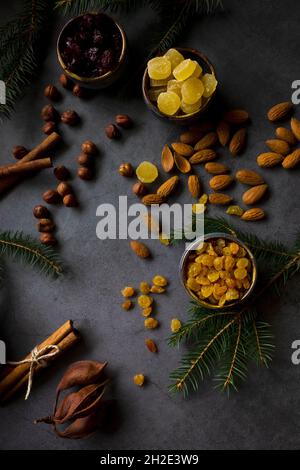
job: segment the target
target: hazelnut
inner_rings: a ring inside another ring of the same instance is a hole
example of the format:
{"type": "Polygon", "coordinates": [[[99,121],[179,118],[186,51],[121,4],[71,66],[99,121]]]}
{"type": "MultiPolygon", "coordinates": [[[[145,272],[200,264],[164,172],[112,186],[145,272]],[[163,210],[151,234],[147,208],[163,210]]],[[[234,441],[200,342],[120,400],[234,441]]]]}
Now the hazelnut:
{"type": "Polygon", "coordinates": [[[93,173],[91,169],[89,168],[84,167],[80,167],[77,172],[78,177],[82,179],[83,180],[91,180],[93,177],[93,173]]]}
{"type": "Polygon", "coordinates": [[[65,74],[61,74],[59,78],[59,81],[62,86],[66,89],[72,89],[73,87],[73,83],[71,79],[66,75],[65,74]]]}
{"type": "Polygon", "coordinates": [[[50,104],[43,106],[41,113],[41,116],[44,121],[51,121],[55,122],[57,121],[59,116],[57,110],[50,104]]]}
{"type": "Polygon", "coordinates": [[[66,182],[61,182],[57,187],[57,191],[59,195],[63,197],[67,195],[72,193],[73,192],[72,188],[70,184],[66,182]]]}
{"type": "Polygon", "coordinates": [[[54,174],[57,179],[61,181],[65,181],[69,179],[70,177],[70,171],[63,165],[54,168],[54,174]]]}
{"type": "Polygon", "coordinates": [[[89,155],[93,155],[97,154],[98,150],[96,145],[91,141],[90,140],[86,140],[86,141],[82,143],[81,148],[82,152],[89,155]]]}
{"type": "Polygon", "coordinates": [[[79,85],[77,84],[75,84],[72,91],[73,95],[79,98],[83,98],[87,96],[87,91],[79,85]]]}
{"type": "Polygon", "coordinates": [[[37,229],[39,232],[46,233],[52,233],[55,229],[55,225],[51,219],[47,218],[42,218],[44,219],[40,219],[37,225],[37,229]]]}
{"type": "Polygon", "coordinates": [[[133,193],[140,197],[143,197],[148,191],[147,192],[147,188],[144,184],[140,182],[136,182],[132,187],[132,189],[133,193]]]}
{"type": "Polygon", "coordinates": [[[127,177],[131,177],[133,174],[133,170],[134,172],[132,165],[129,163],[122,163],[119,167],[119,173],[123,176],[127,177]]]}
{"type": "Polygon", "coordinates": [[[50,135],[52,132],[56,131],[56,123],[52,121],[49,121],[45,123],[42,129],[45,134],[50,135]]]}
{"type": "Polygon", "coordinates": [[[115,117],[116,124],[121,127],[125,129],[128,129],[132,127],[133,126],[133,122],[131,118],[127,115],[120,114],[115,117]]]}
{"type": "Polygon", "coordinates": [[[15,146],[14,148],[13,146],[12,152],[13,156],[17,159],[22,159],[29,151],[23,146],[15,146]]]}
{"type": "Polygon", "coordinates": [[[89,154],[81,154],[77,159],[78,164],[85,167],[89,167],[93,164],[94,158],[89,154]]]}
{"type": "Polygon", "coordinates": [[[72,193],[65,195],[63,198],[63,204],[67,207],[76,207],[78,204],[77,200],[74,194],[73,193],[71,194],[72,193]]]}
{"type": "Polygon", "coordinates": [[[56,87],[56,86],[50,84],[45,87],[44,92],[45,97],[53,101],[59,101],[61,98],[61,94],[56,87]]]}
{"type": "Polygon", "coordinates": [[[44,206],[40,205],[38,205],[34,207],[33,212],[34,217],[38,219],[42,219],[46,218],[46,219],[50,217],[50,213],[48,209],[44,206]]]}
{"type": "Polygon", "coordinates": [[[121,135],[119,129],[113,124],[109,124],[105,129],[106,136],[111,139],[117,139],[121,137],[121,135]]]}
{"type": "Polygon", "coordinates": [[[41,233],[40,236],[40,242],[43,244],[53,246],[57,244],[57,241],[53,234],[49,233],[41,233]]]}
{"type": "Polygon", "coordinates": [[[44,201],[49,204],[55,204],[59,203],[61,199],[59,193],[55,190],[49,190],[45,192],[44,191],[43,197],[42,195],[44,201]]]}
{"type": "Polygon", "coordinates": [[[68,110],[64,112],[63,112],[61,116],[61,121],[66,124],[72,126],[76,125],[79,121],[79,117],[77,113],[73,110],[68,110]]]}

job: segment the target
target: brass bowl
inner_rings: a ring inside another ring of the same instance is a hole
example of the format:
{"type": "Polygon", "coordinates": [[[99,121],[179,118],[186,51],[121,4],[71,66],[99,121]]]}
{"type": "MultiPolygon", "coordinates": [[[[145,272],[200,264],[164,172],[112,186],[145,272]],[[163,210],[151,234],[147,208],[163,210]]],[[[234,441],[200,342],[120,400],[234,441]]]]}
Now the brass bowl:
{"type": "Polygon", "coordinates": [[[231,308],[235,308],[244,303],[250,297],[254,290],[257,279],[257,267],[255,259],[252,253],[246,245],[234,236],[224,233],[210,233],[198,238],[187,247],[182,256],[180,263],[180,277],[184,287],[190,297],[197,301],[201,305],[206,308],[210,309],[219,310],[227,310],[231,308]],[[238,244],[245,249],[252,264],[252,275],[251,286],[244,295],[242,299],[237,300],[230,303],[226,303],[224,306],[214,305],[204,300],[199,299],[196,294],[189,289],[186,285],[186,267],[190,253],[197,248],[201,242],[205,241],[206,243],[217,238],[220,238],[234,242],[238,244]]]}
{"type": "MultiPolygon", "coordinates": [[[[56,48],[58,61],[63,71],[70,79],[86,88],[97,89],[105,88],[113,84],[117,80],[119,79],[125,67],[128,53],[127,38],[124,29],[111,17],[101,12],[101,14],[113,22],[119,31],[122,41],[122,46],[121,53],[116,67],[105,74],[98,77],[82,77],[69,70],[63,60],[60,52],[61,48],[61,41],[67,28],[74,22],[79,21],[77,20],[85,15],[79,15],[74,17],[65,24],[59,34],[56,48]]],[[[99,12],[90,12],[87,14],[95,15],[99,14],[99,12]]]]}
{"type": "MultiPolygon", "coordinates": [[[[148,108],[157,116],[163,119],[183,125],[187,125],[192,123],[198,119],[209,107],[216,93],[216,91],[211,95],[200,109],[196,112],[187,114],[171,116],[166,115],[160,112],[156,104],[152,101],[151,101],[149,96],[150,80],[148,73],[148,69],[146,67],[143,77],[142,84],[142,88],[144,100],[148,108]]],[[[177,47],[176,49],[183,55],[185,59],[189,58],[197,61],[202,68],[204,73],[209,73],[214,74],[217,79],[215,69],[209,60],[204,54],[197,50],[192,48],[183,48],[177,47]]]]}

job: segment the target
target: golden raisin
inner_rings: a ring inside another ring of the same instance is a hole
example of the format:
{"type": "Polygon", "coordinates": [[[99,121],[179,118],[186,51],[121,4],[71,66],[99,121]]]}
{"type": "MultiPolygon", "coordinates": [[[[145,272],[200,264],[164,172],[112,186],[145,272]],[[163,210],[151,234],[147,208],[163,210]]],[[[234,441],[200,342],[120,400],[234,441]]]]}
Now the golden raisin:
{"type": "Polygon", "coordinates": [[[136,374],[133,379],[134,380],[134,384],[141,387],[142,386],[144,385],[145,380],[145,376],[142,374],[136,374]]]}
{"type": "Polygon", "coordinates": [[[166,278],[165,277],[160,275],[156,275],[153,279],[152,281],[155,286],[163,287],[167,286],[168,282],[166,278]]]}
{"type": "Polygon", "coordinates": [[[148,294],[150,291],[150,287],[148,283],[146,282],[141,282],[140,285],[140,290],[142,294],[148,294]]]}
{"type": "Polygon", "coordinates": [[[152,305],[153,301],[153,300],[150,296],[146,295],[143,294],[138,297],[138,303],[140,307],[145,308],[146,308],[152,305]]]}
{"type": "Polygon", "coordinates": [[[152,293],[161,294],[165,292],[166,290],[162,287],[156,286],[158,285],[155,285],[151,286],[150,292],[152,293]]]}
{"type": "Polygon", "coordinates": [[[133,305],[131,300],[129,299],[127,300],[125,300],[122,304],[122,308],[127,311],[131,309],[133,305]]]}
{"type": "Polygon", "coordinates": [[[247,273],[246,269],[242,268],[239,268],[234,271],[234,275],[237,280],[242,280],[246,278],[247,277],[247,273]]]}
{"type": "Polygon", "coordinates": [[[127,286],[123,288],[121,292],[124,297],[126,298],[134,296],[135,292],[134,288],[130,286],[127,286]]]}
{"type": "Polygon", "coordinates": [[[143,308],[142,315],[145,317],[149,317],[151,314],[153,309],[151,305],[150,307],[148,307],[144,309],[143,308]]]}
{"type": "Polygon", "coordinates": [[[144,322],[144,326],[148,329],[154,329],[158,327],[158,323],[157,319],[156,319],[152,317],[148,317],[150,318],[146,318],[144,322]]]}
{"type": "Polygon", "coordinates": [[[146,347],[147,347],[150,352],[155,353],[158,351],[156,343],[151,339],[146,339],[145,342],[146,347]]]}
{"type": "Polygon", "coordinates": [[[172,319],[171,322],[171,331],[174,333],[176,333],[181,329],[182,325],[180,320],[176,319],[172,319]]]}

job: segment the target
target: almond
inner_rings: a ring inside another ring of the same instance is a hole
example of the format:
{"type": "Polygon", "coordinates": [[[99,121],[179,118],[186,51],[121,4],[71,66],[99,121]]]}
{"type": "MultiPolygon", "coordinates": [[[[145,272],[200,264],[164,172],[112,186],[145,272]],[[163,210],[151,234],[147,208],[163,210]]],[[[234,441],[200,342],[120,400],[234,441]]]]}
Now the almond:
{"type": "Polygon", "coordinates": [[[292,118],[291,121],[291,128],[294,135],[299,142],[300,140],[300,121],[298,119],[294,118],[292,118]]]}
{"type": "Polygon", "coordinates": [[[293,107],[293,104],[289,101],[287,102],[283,102],[278,104],[274,106],[269,110],[267,114],[268,118],[271,122],[275,122],[280,120],[286,117],[291,111],[293,107]]]}
{"type": "Polygon", "coordinates": [[[144,196],[142,200],[143,203],[148,206],[156,204],[161,204],[164,202],[165,198],[162,196],[158,194],[149,194],[145,196],[144,196]]]}
{"type": "Polygon", "coordinates": [[[175,153],[174,157],[175,161],[175,163],[179,171],[185,174],[190,172],[191,170],[191,165],[189,161],[184,157],[176,153],[175,153]]]}
{"type": "Polygon", "coordinates": [[[180,155],[185,157],[189,157],[193,155],[194,151],[192,146],[180,142],[178,143],[172,143],[171,146],[176,153],[180,155]]]}
{"type": "Polygon", "coordinates": [[[217,175],[212,178],[209,183],[210,187],[215,191],[221,190],[227,188],[233,182],[233,178],[231,176],[227,175],[217,175]]]}
{"type": "Polygon", "coordinates": [[[263,177],[256,172],[252,170],[246,169],[242,169],[236,172],[236,178],[240,183],[249,185],[254,186],[259,185],[264,183],[264,181],[263,177]]]}
{"type": "Polygon", "coordinates": [[[221,121],[218,125],[216,130],[220,144],[224,147],[228,144],[230,137],[230,125],[225,121],[221,121]]]}
{"type": "Polygon", "coordinates": [[[217,144],[218,138],[216,132],[210,132],[201,139],[198,142],[195,146],[194,148],[197,152],[198,151],[212,147],[217,144]]]}
{"type": "Polygon", "coordinates": [[[198,130],[190,130],[185,132],[180,135],[180,142],[181,142],[185,144],[194,145],[203,137],[203,132],[202,132],[198,130]]]}
{"type": "Polygon", "coordinates": [[[189,162],[194,165],[195,164],[205,163],[215,159],[217,156],[216,152],[214,150],[210,149],[204,149],[197,152],[190,158],[189,162]]]}
{"type": "Polygon", "coordinates": [[[157,346],[155,342],[151,339],[146,339],[145,342],[145,344],[149,351],[153,353],[156,353],[158,349],[157,350],[157,346]]]}
{"type": "Polygon", "coordinates": [[[246,123],[249,119],[249,115],[247,111],[240,109],[236,109],[230,111],[226,113],[224,119],[227,123],[237,125],[241,125],[246,123]]]}
{"type": "Polygon", "coordinates": [[[283,127],[278,127],[276,130],[276,136],[280,139],[285,141],[289,144],[291,145],[295,145],[297,144],[297,140],[292,131],[283,127]]]}
{"type": "Polygon", "coordinates": [[[228,167],[225,165],[220,163],[212,162],[207,162],[204,167],[206,171],[210,174],[218,175],[227,173],[230,171],[228,167]]]}
{"type": "Polygon", "coordinates": [[[271,139],[266,141],[266,145],[268,146],[271,151],[282,155],[287,155],[289,152],[290,154],[290,147],[288,143],[282,140],[278,139],[271,139]]]}
{"type": "Polygon", "coordinates": [[[263,219],[265,216],[265,212],[260,208],[253,208],[244,212],[244,213],[241,217],[242,220],[249,221],[255,221],[263,219]]]}
{"type": "Polygon", "coordinates": [[[269,153],[264,153],[259,155],[257,158],[257,164],[261,167],[266,167],[264,168],[273,167],[283,162],[283,156],[277,153],[267,152],[269,153]]]}
{"type": "Polygon", "coordinates": [[[219,193],[213,193],[209,195],[209,202],[212,204],[226,205],[231,203],[233,199],[232,198],[231,196],[225,194],[219,193]]]}
{"type": "Polygon", "coordinates": [[[196,175],[190,175],[188,179],[188,187],[189,191],[194,198],[198,198],[200,197],[201,189],[201,184],[198,176],[196,175]]]}
{"type": "Polygon", "coordinates": [[[141,258],[146,258],[150,257],[151,254],[149,249],[148,248],[145,244],[137,241],[133,241],[133,239],[130,243],[131,248],[135,254],[141,258]]]}
{"type": "Polygon", "coordinates": [[[229,148],[230,151],[233,156],[236,156],[240,154],[243,150],[246,144],[247,132],[245,128],[242,128],[237,131],[233,136],[230,143],[229,148]]]}
{"type": "Polygon", "coordinates": [[[257,202],[263,197],[266,192],[268,188],[268,184],[263,184],[261,185],[255,186],[248,190],[243,194],[243,200],[244,204],[249,205],[255,204],[257,202]]]}
{"type": "Polygon", "coordinates": [[[287,169],[291,169],[297,166],[300,162],[300,149],[297,149],[285,158],[282,163],[283,168],[287,169]]]}
{"type": "Polygon", "coordinates": [[[161,158],[162,167],[164,171],[168,173],[173,169],[174,165],[174,158],[173,154],[171,150],[167,144],[165,144],[162,151],[161,158]]]}
{"type": "Polygon", "coordinates": [[[167,197],[172,193],[176,186],[179,180],[179,177],[177,176],[173,176],[166,181],[158,188],[157,193],[159,195],[163,197],[167,197]]]}

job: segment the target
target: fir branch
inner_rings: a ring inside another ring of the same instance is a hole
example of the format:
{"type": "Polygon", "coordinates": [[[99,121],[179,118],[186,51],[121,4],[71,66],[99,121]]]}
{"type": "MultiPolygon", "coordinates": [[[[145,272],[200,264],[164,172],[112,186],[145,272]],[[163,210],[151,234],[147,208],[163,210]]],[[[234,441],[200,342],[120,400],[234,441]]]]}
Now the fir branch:
{"type": "Polygon", "coordinates": [[[58,0],[55,5],[55,8],[60,9],[63,15],[79,15],[87,12],[100,10],[104,11],[109,10],[112,12],[126,12],[133,11],[144,4],[145,4],[145,0],[58,0]]]}

